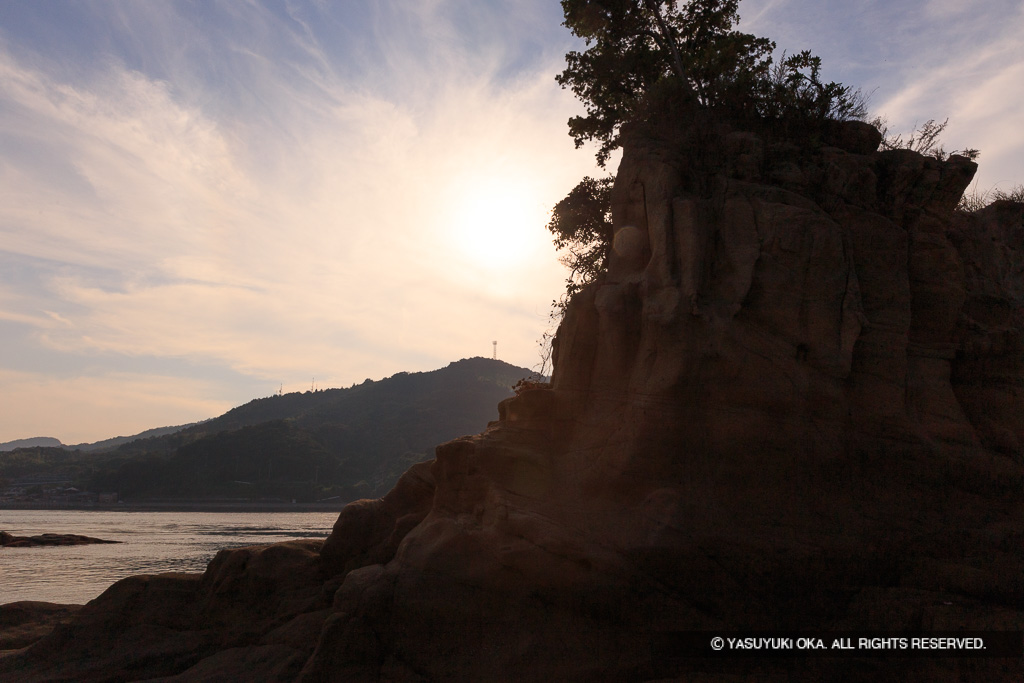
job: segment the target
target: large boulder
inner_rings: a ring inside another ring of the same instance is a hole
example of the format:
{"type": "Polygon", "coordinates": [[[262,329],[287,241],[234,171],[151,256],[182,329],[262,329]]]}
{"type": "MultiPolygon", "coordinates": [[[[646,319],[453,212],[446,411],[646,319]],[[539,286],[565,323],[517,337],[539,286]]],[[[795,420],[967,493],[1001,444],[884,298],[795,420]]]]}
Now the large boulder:
{"type": "Polygon", "coordinates": [[[26,647],[49,633],[58,625],[70,622],[75,614],[81,609],[81,605],[58,604],[34,601],[21,601],[0,605],[0,651],[14,650],[26,647]]]}
{"type": "Polygon", "coordinates": [[[260,662],[258,677],[265,680],[293,680],[311,652],[332,600],[319,573],[319,541],[304,540],[220,551],[203,574],[178,574],[140,575],[121,580],[83,608],[71,622],[57,627],[48,635],[22,651],[0,659],[0,681],[124,681],[179,675],[185,680],[213,680],[210,671],[224,678],[226,669],[235,668],[227,678],[237,679],[254,662],[260,662]]]}
{"type": "Polygon", "coordinates": [[[371,564],[384,564],[393,558],[399,544],[408,532],[422,521],[431,508],[434,494],[434,484],[430,461],[414,465],[400,477],[394,488],[382,498],[355,501],[344,508],[321,551],[321,566],[327,576],[343,575],[351,570],[371,564]]]}

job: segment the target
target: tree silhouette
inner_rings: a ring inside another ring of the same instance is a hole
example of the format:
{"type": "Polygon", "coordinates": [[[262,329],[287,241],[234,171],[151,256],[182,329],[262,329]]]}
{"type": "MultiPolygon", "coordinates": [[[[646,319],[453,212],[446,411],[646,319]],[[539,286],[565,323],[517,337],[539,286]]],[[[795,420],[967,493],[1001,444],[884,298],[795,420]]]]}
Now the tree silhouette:
{"type": "MultiPolygon", "coordinates": [[[[775,42],[738,31],[738,0],[571,0],[562,0],[565,26],[588,47],[583,51],[570,51],[566,56],[566,69],[555,78],[562,87],[571,90],[584,104],[586,114],[569,118],[569,132],[578,148],[589,141],[598,142],[597,163],[604,168],[613,150],[620,146],[623,125],[657,118],[679,104],[712,112],[716,120],[742,123],[756,120],[799,125],[833,119],[863,118],[866,112],[860,92],[834,82],[820,81],[821,60],[805,50],[773,62],[775,42]]],[[[610,179],[598,180],[586,177],[554,208],[548,228],[553,234],[556,247],[568,250],[562,260],[572,271],[566,285],[569,297],[595,278],[604,267],[612,236],[610,216],[610,179]]]]}
{"type": "Polygon", "coordinates": [[[583,179],[567,196],[555,205],[547,228],[554,236],[554,243],[557,249],[566,251],[559,260],[571,270],[567,281],[567,295],[571,296],[595,279],[605,267],[612,238],[612,224],[610,208],[610,196],[613,178],[594,179],[588,176],[583,179]]]}

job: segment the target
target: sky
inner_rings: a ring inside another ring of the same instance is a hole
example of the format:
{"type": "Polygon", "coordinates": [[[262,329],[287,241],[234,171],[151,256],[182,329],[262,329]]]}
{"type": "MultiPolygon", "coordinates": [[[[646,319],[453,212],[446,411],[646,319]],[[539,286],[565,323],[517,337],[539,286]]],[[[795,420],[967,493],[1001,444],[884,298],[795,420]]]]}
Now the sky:
{"type": "MultiPolygon", "coordinates": [[[[247,401],[276,393],[348,386],[400,372],[430,371],[462,358],[491,355],[528,369],[540,365],[540,341],[566,276],[545,229],[550,210],[584,175],[597,173],[592,149],[575,150],[565,123],[583,107],[555,83],[567,50],[580,48],[562,24],[556,0],[0,0],[0,442],[46,435],[71,445],[211,418],[247,401]]],[[[862,88],[873,115],[884,115],[893,131],[906,132],[930,119],[949,120],[943,139],[947,149],[980,148],[978,191],[1024,183],[1024,5],[1015,0],[968,3],[950,0],[743,0],[741,29],[774,39],[782,51],[809,49],[823,59],[825,78],[862,88]]]]}

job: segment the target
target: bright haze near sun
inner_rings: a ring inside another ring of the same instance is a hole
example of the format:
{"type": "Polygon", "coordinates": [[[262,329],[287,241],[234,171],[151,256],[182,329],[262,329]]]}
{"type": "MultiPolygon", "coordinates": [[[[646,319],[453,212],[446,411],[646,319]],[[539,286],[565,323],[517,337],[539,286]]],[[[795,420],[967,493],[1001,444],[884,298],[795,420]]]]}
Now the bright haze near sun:
{"type": "MultiPolygon", "coordinates": [[[[583,48],[561,26],[561,8],[555,0],[384,0],[380,1],[60,2],[0,2],[0,441],[48,435],[72,444],[212,417],[234,406],[276,392],[349,385],[403,371],[429,371],[464,357],[490,356],[496,339],[499,358],[527,368],[539,363],[537,341],[549,327],[550,304],[562,293],[565,274],[544,228],[550,208],[585,175],[599,175],[591,149],[574,150],[565,122],[583,108],[554,82],[567,50],[583,48]]],[[[811,49],[824,58],[825,76],[864,88],[897,131],[949,115],[948,146],[981,148],[982,186],[1024,181],[1021,126],[1021,6],[998,0],[968,12],[959,3],[934,1],[844,3],[813,0],[746,0],[739,6],[746,30],[774,38],[783,49],[811,49]]]]}

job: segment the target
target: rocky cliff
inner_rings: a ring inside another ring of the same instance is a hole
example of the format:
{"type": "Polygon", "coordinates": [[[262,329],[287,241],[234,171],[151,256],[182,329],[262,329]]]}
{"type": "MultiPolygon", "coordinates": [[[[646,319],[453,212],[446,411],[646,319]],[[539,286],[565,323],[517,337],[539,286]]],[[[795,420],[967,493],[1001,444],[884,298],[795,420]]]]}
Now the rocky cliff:
{"type": "Polygon", "coordinates": [[[307,543],[223,552],[203,576],[138,577],[119,583],[83,609],[74,623],[0,662],[4,680],[213,680],[257,673],[269,680],[798,680],[846,680],[875,680],[893,674],[908,680],[1020,680],[1022,661],[1010,659],[751,659],[673,656],[685,632],[760,629],[841,631],[1024,630],[1024,341],[1024,205],[1000,203],[967,217],[953,211],[976,166],[960,156],[941,161],[904,150],[878,152],[878,131],[855,122],[795,136],[696,121],[629,130],[613,194],[615,238],[607,276],[575,297],[557,334],[554,379],[504,402],[486,432],[440,445],[433,462],[414,466],[385,498],[346,507],[323,548],[307,543]]]}

